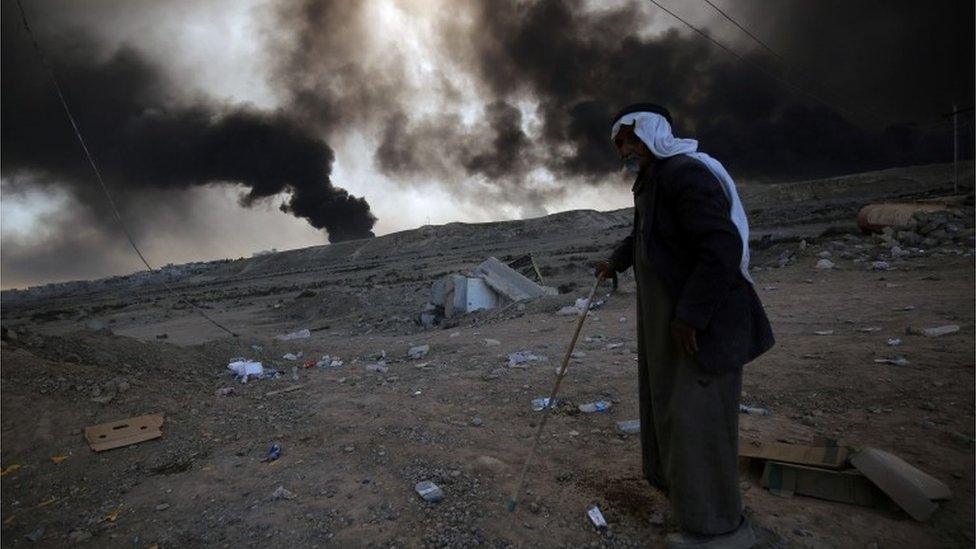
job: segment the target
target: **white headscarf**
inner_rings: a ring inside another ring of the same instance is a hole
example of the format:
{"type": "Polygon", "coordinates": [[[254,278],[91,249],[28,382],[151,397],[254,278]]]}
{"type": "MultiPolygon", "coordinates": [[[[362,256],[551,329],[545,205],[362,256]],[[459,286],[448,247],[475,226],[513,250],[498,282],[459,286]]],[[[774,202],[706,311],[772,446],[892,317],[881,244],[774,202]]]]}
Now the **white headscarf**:
{"type": "Polygon", "coordinates": [[[623,116],[614,123],[611,133],[611,141],[615,138],[621,126],[634,124],[636,134],[656,157],[662,159],[681,154],[685,154],[704,164],[720,183],[731,205],[730,216],[740,235],[742,242],[742,253],[740,269],[746,280],[753,282],[748,270],[750,256],[748,242],[749,234],[748,221],[734,182],[721,163],[707,154],[697,151],[698,143],[696,139],[676,138],[672,133],[672,129],[667,119],[657,113],[645,112],[635,112],[623,116]]]}

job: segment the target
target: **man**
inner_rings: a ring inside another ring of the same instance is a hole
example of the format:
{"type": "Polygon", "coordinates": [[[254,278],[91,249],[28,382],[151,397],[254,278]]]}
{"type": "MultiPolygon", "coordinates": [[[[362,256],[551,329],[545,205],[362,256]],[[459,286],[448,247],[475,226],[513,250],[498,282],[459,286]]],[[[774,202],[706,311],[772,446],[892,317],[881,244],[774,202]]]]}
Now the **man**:
{"type": "Polygon", "coordinates": [[[611,136],[626,170],[637,174],[633,188],[635,207],[633,230],[607,261],[597,263],[597,274],[607,276],[633,266],[637,287],[640,413],[643,475],[670,497],[673,516],[682,532],[668,535],[668,547],[751,547],[756,540],[743,514],[737,473],[738,421],[742,366],[768,350],[775,340],[748,271],[748,224],[733,181],[719,162],[697,150],[697,141],[672,136],[670,113],[662,107],[646,103],[629,106],[613,118],[611,136]]]}

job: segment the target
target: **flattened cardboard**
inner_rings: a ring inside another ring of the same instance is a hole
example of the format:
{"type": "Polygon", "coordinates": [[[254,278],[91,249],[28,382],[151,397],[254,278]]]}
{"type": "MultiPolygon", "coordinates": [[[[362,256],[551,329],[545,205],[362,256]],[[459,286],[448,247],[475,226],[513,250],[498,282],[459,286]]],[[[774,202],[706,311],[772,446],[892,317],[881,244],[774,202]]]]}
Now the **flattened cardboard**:
{"type": "Polygon", "coordinates": [[[880,504],[886,499],[869,479],[856,470],[838,471],[767,460],[763,471],[762,486],[769,489],[771,493],[785,497],[798,495],[838,502],[867,506],[880,504]]]}
{"type": "Polygon", "coordinates": [[[943,500],[951,498],[951,492],[945,484],[921,471],[894,455],[874,448],[866,447],[851,458],[852,464],[911,516],[918,521],[927,520],[939,506],[931,500],[943,500]]]}
{"type": "Polygon", "coordinates": [[[851,452],[849,447],[832,445],[824,446],[813,446],[797,445],[773,442],[743,441],[739,449],[739,456],[743,458],[768,460],[838,470],[848,468],[848,460],[851,452]]]}
{"type": "Polygon", "coordinates": [[[134,444],[161,437],[162,433],[160,429],[164,420],[163,416],[159,414],[150,414],[88,427],[85,428],[85,436],[92,450],[99,452],[134,444]]]}

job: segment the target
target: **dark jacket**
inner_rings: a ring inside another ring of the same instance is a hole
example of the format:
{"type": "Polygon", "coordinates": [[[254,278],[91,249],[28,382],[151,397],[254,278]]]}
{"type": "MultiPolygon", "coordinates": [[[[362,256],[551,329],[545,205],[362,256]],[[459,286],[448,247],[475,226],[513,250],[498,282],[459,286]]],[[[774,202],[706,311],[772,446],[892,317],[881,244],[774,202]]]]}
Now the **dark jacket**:
{"type": "MultiPolygon", "coordinates": [[[[774,339],[767,316],[753,286],[740,271],[741,237],[730,217],[730,203],[720,183],[704,164],[686,155],[677,155],[652,164],[640,174],[634,186],[635,204],[635,231],[638,212],[644,219],[642,240],[648,248],[646,252],[665,284],[675,304],[673,316],[696,328],[699,348],[698,358],[704,370],[716,373],[733,371],[773,347],[774,339]]],[[[611,264],[620,273],[634,264],[634,232],[612,253],[611,264]]]]}

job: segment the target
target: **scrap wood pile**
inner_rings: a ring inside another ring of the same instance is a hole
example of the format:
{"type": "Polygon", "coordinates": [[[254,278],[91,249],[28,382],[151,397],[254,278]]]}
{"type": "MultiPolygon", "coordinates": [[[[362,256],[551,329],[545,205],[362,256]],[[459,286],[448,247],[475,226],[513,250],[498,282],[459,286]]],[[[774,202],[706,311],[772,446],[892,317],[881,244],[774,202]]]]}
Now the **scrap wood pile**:
{"type": "Polygon", "coordinates": [[[938,508],[938,502],[951,499],[951,492],[945,484],[890,453],[871,447],[838,446],[835,441],[826,441],[818,445],[799,445],[750,441],[743,441],[740,446],[740,470],[745,474],[761,472],[761,485],[775,495],[786,497],[798,495],[857,505],[879,507],[897,506],[917,521],[926,521],[938,508]]]}

